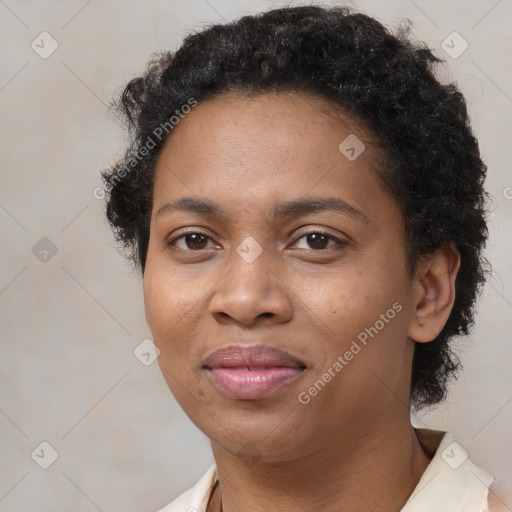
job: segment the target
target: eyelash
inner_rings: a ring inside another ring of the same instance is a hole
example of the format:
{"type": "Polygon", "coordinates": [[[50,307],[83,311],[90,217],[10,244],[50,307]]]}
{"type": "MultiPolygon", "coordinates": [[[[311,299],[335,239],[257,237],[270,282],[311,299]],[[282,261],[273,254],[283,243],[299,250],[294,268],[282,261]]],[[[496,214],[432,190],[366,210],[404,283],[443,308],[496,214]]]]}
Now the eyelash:
{"type": "MultiPolygon", "coordinates": [[[[312,234],[319,234],[324,236],[331,240],[336,242],[339,248],[346,246],[348,242],[340,239],[324,231],[320,230],[313,230],[302,234],[296,241],[298,241],[312,234]]],[[[167,249],[174,245],[175,242],[187,236],[192,234],[196,234],[201,235],[208,239],[212,240],[212,238],[205,233],[201,231],[194,230],[194,231],[183,232],[182,234],[169,240],[168,240],[165,245],[167,249]]],[[[329,247],[324,249],[310,249],[311,251],[318,252],[324,252],[329,250],[329,247]]],[[[191,249],[179,249],[188,252],[199,252],[206,249],[193,250],[191,249]]]]}

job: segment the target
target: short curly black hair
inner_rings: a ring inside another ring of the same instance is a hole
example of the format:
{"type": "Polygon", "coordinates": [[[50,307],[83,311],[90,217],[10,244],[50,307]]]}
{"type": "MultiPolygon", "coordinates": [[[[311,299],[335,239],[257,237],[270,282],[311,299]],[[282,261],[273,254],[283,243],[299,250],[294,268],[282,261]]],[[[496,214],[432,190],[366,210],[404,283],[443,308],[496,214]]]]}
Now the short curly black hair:
{"type": "Polygon", "coordinates": [[[154,53],[144,74],[129,81],[121,95],[112,102],[112,107],[126,119],[130,140],[125,156],[102,174],[106,194],[106,214],[118,241],[144,275],[152,205],[152,190],[155,165],[166,138],[162,133],[171,133],[170,117],[182,117],[185,105],[231,91],[249,94],[290,91],[311,93],[333,101],[371,131],[384,153],[382,169],[377,171],[386,190],[396,199],[405,220],[407,256],[411,276],[421,258],[449,245],[456,247],[461,257],[461,265],[456,278],[456,297],[450,316],[441,332],[431,343],[416,343],[412,368],[410,398],[414,411],[445,400],[448,382],[461,368],[460,360],[453,352],[450,341],[454,336],[469,334],[474,322],[475,304],[486,278],[488,261],[482,255],[488,235],[486,220],[487,193],[483,187],[487,168],[481,159],[477,140],[472,133],[465,100],[455,83],[443,84],[434,76],[434,65],[445,61],[435,56],[425,43],[412,41],[408,38],[409,27],[402,25],[393,33],[374,18],[345,7],[310,6],[273,9],[223,24],[215,24],[187,36],[178,50],[154,53]]]}

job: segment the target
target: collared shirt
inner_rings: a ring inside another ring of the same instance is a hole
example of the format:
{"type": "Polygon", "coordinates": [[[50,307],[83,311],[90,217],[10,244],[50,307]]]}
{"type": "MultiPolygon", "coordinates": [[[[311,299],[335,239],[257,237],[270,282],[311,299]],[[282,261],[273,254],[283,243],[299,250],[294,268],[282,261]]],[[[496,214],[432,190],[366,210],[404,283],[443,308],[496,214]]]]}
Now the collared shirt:
{"type": "MultiPolygon", "coordinates": [[[[423,448],[431,460],[411,495],[400,512],[486,512],[499,509],[488,508],[489,488],[494,479],[492,475],[472,462],[466,450],[456,441],[451,433],[428,429],[414,428],[416,434],[423,448]]],[[[212,464],[196,484],[158,512],[206,512],[207,505],[214,486],[218,479],[216,464],[212,464]]]]}

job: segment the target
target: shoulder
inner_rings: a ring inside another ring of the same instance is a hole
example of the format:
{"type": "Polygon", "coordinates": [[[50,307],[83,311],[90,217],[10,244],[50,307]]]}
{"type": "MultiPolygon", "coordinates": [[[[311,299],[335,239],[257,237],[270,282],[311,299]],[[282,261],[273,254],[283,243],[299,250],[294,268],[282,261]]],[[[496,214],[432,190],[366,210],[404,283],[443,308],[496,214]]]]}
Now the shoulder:
{"type": "Polygon", "coordinates": [[[495,479],[489,487],[488,502],[488,510],[485,512],[508,512],[512,511],[512,483],[503,480],[495,479]]]}
{"type": "Polygon", "coordinates": [[[201,512],[206,510],[206,506],[216,480],[217,480],[216,466],[214,463],[201,477],[193,486],[184,492],[168,505],[158,511],[159,512],[201,512]]]}

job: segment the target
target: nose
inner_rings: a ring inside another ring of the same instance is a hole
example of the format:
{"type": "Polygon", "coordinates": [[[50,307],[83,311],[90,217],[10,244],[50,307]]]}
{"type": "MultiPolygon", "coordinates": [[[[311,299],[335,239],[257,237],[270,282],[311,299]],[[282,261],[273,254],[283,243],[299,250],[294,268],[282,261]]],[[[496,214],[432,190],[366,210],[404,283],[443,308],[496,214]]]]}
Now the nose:
{"type": "Polygon", "coordinates": [[[291,320],[293,310],[291,297],[292,291],[285,279],[284,273],[279,269],[279,265],[272,262],[264,250],[254,261],[245,259],[238,253],[234,251],[230,262],[231,266],[225,277],[218,282],[214,290],[210,304],[210,312],[218,322],[223,324],[234,323],[250,326],[257,322],[269,323],[285,323],[291,320]]]}

